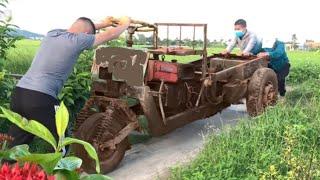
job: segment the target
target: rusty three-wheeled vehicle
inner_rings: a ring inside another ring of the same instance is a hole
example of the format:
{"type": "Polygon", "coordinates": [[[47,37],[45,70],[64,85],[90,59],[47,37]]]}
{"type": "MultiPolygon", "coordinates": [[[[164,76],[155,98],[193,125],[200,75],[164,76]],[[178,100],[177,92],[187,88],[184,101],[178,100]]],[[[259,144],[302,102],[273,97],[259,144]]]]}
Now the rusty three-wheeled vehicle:
{"type": "MultiPolygon", "coordinates": [[[[127,31],[127,48],[101,46],[96,49],[92,69],[93,77],[91,97],[87,101],[77,117],[74,129],[74,136],[90,143],[94,146],[98,154],[103,173],[109,172],[116,168],[125,155],[125,151],[131,147],[127,137],[132,131],[144,129],[152,136],[161,136],[191,122],[214,115],[245,97],[248,114],[252,116],[260,114],[267,106],[275,104],[277,100],[277,78],[275,72],[268,68],[265,59],[254,56],[245,57],[233,55],[224,56],[219,54],[207,55],[207,24],[199,24],[157,23],[153,24],[137,21],[133,21],[127,31]],[[194,43],[196,29],[200,29],[203,36],[203,47],[197,48],[193,42],[192,47],[184,47],[181,38],[181,31],[186,27],[193,28],[193,41],[194,43]],[[165,29],[169,38],[169,28],[180,28],[180,38],[176,46],[171,47],[168,40],[166,46],[160,46],[158,32],[161,27],[165,29]],[[138,32],[153,32],[153,46],[147,49],[133,48],[134,34],[138,32]],[[198,54],[199,58],[189,62],[180,62],[173,57],[180,56],[193,56],[198,54]]],[[[76,155],[83,159],[82,168],[88,172],[95,172],[95,163],[80,146],[74,145],[73,148],[76,155]]]]}

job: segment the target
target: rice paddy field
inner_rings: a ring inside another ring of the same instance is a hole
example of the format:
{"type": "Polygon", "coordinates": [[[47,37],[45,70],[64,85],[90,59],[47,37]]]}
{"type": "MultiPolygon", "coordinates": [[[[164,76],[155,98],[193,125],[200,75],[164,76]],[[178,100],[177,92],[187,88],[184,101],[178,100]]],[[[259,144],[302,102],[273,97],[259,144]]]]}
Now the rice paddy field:
{"type": "MultiPolygon", "coordinates": [[[[320,179],[320,66],[320,51],[289,51],[288,54],[291,65],[291,70],[288,79],[288,83],[292,90],[274,107],[269,108],[264,114],[254,118],[242,119],[240,123],[231,129],[226,128],[218,135],[214,135],[207,137],[205,147],[200,154],[193,161],[186,165],[177,166],[172,168],[170,179],[191,179],[195,180],[199,179],[320,179]]],[[[9,51],[8,58],[5,64],[5,68],[8,72],[13,73],[22,74],[26,72],[40,44],[40,41],[22,40],[16,43],[17,47],[9,51]]],[[[88,55],[81,56],[82,59],[86,59],[86,67],[82,71],[89,70],[91,57],[92,53],[88,55]]],[[[181,62],[190,62],[189,58],[181,58],[169,56],[165,59],[177,59],[181,62]]],[[[220,48],[209,48],[208,54],[217,53],[223,50],[220,48]]],[[[197,57],[191,57],[191,59],[197,59],[197,57]]]]}

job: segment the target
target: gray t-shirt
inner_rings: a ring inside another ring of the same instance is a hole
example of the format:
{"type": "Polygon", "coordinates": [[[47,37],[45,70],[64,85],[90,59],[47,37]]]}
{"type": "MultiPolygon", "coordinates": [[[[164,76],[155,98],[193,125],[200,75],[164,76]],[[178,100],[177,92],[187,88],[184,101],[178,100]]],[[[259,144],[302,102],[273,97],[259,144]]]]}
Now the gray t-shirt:
{"type": "Polygon", "coordinates": [[[18,83],[17,86],[23,88],[33,90],[47,94],[57,98],[58,93],[60,92],[62,88],[64,83],[67,79],[72,71],[75,64],[80,54],[83,50],[88,49],[92,47],[95,39],[95,36],[91,34],[79,33],[80,34],[71,33],[61,29],[56,29],[48,32],[46,37],[44,38],[38,51],[32,62],[31,66],[27,72],[18,83]]]}

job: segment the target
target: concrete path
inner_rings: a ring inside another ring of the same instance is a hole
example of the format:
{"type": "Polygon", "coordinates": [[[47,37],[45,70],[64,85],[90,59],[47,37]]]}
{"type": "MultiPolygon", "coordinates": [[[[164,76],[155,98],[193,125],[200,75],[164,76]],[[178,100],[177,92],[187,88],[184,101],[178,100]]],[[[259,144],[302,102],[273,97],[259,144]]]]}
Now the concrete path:
{"type": "Polygon", "coordinates": [[[210,133],[219,133],[219,130],[224,126],[233,126],[241,117],[247,117],[245,105],[234,105],[217,114],[209,118],[197,121],[178,129],[171,133],[158,138],[153,138],[143,143],[133,145],[131,150],[127,151],[123,160],[117,169],[107,175],[117,180],[141,180],[164,179],[169,175],[169,168],[188,162],[196,156],[203,147],[206,135],[210,133]]]}

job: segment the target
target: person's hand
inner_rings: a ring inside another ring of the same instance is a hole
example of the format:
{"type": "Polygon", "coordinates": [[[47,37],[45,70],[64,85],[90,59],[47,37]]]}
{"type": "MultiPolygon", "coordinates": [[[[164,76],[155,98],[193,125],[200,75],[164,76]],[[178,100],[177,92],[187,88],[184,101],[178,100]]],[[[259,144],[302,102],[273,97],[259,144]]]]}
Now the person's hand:
{"type": "Polygon", "coordinates": [[[259,57],[269,57],[269,53],[267,52],[262,52],[257,55],[259,57]]]}
{"type": "Polygon", "coordinates": [[[118,24],[124,26],[129,26],[131,22],[131,19],[129,17],[125,16],[121,17],[118,19],[118,24]]]}
{"type": "Polygon", "coordinates": [[[249,52],[244,52],[240,54],[243,56],[248,56],[253,55],[249,52]]]}
{"type": "Polygon", "coordinates": [[[106,17],[103,21],[103,24],[107,27],[112,26],[116,20],[114,17],[110,16],[106,17]]]}

